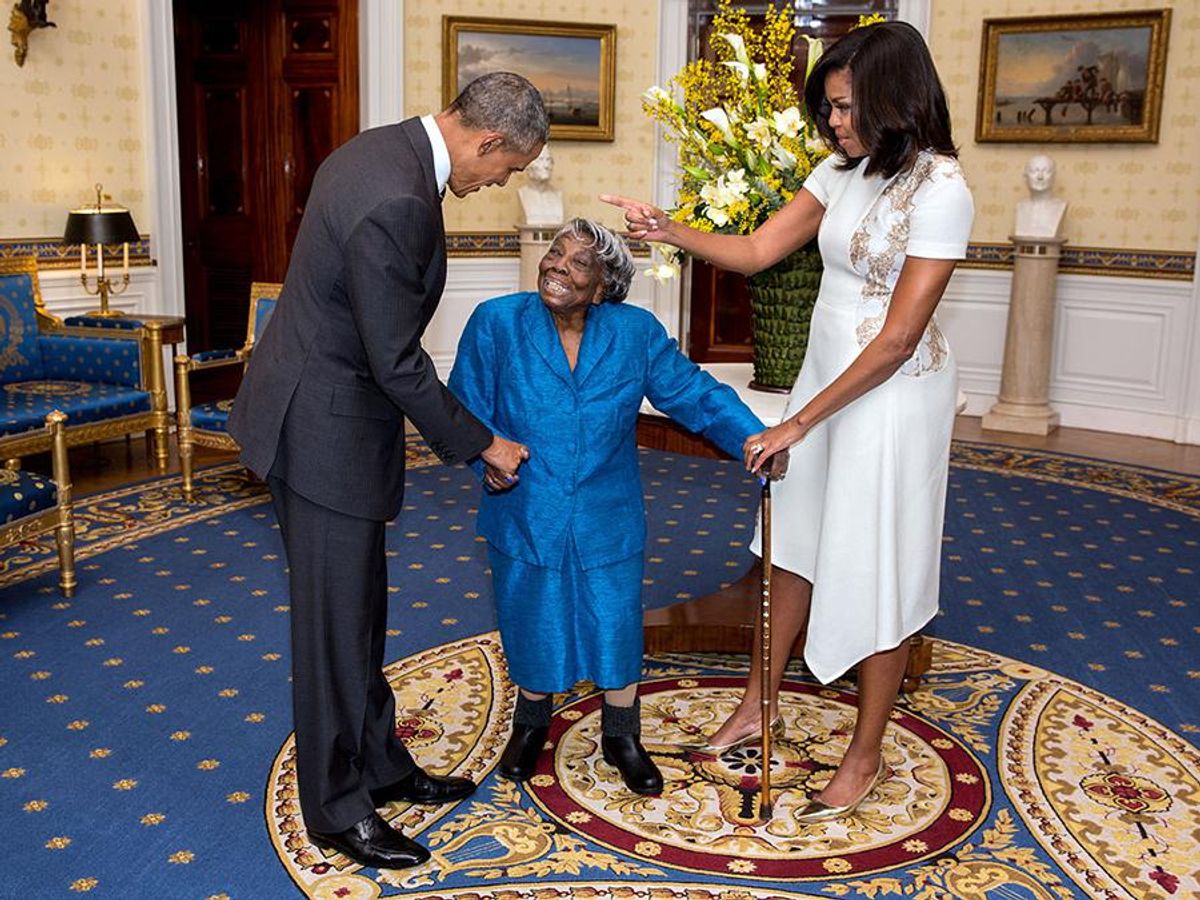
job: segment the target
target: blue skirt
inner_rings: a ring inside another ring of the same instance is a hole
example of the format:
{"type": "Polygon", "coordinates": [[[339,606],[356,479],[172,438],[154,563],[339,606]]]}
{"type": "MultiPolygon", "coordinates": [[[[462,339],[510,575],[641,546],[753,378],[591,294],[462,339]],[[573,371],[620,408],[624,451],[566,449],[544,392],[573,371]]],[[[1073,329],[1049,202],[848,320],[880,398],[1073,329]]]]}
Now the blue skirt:
{"type": "Polygon", "coordinates": [[[639,554],[605,566],[583,570],[573,539],[569,537],[560,568],[544,568],[507,556],[489,543],[488,548],[501,637],[512,682],[534,693],[566,692],[581,680],[589,680],[601,689],[618,689],[640,680],[643,650],[642,601],[643,557],[639,554]]]}

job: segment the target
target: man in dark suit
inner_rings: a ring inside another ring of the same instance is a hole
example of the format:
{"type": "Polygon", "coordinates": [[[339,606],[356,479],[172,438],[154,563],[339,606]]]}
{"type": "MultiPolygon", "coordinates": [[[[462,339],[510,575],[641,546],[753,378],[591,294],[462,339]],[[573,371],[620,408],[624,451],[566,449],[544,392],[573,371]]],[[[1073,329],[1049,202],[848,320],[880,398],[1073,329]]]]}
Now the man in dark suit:
{"type": "Polygon", "coordinates": [[[260,339],[231,413],[229,429],[242,448],[242,462],[268,480],[290,568],[293,698],[300,807],[310,836],[319,846],[337,849],[363,865],[390,868],[417,865],[430,857],[427,850],[388,825],[375,809],[392,801],[442,803],[460,800],[476,788],[468,779],[440,777],[424,773],[395,735],[394,698],[382,671],[387,605],[384,528],[401,510],[405,459],[404,418],[412,422],[446,464],[480,457],[497,475],[513,481],[527,448],[490,432],[444,387],[420,342],[445,287],[446,255],[440,196],[447,186],[459,198],[488,185],[503,185],[538,154],[549,133],[546,113],[538,91],[520,76],[498,72],[476,80],[442,113],[362,132],[330,155],[316,173],[276,312],[260,339]]]}

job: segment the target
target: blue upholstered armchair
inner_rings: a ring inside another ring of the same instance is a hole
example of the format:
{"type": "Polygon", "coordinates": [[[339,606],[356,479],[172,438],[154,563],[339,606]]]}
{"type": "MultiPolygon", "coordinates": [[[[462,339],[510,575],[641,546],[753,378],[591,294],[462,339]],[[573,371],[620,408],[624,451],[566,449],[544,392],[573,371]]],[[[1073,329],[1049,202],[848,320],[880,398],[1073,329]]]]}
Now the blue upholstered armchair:
{"type": "Polygon", "coordinates": [[[190,503],[193,499],[193,455],[194,445],[233,451],[239,450],[238,445],[228,433],[228,417],[234,400],[228,399],[191,406],[190,373],[231,365],[245,366],[249,361],[257,336],[261,334],[274,310],[282,284],[256,282],[251,284],[246,339],[241,349],[218,349],[199,352],[190,356],[177,355],[174,360],[176,383],[177,434],[184,499],[190,503]]]}
{"type": "Polygon", "coordinates": [[[112,319],[120,327],[68,326],[44,308],[39,288],[36,261],[31,257],[0,261],[0,459],[7,460],[10,468],[18,467],[21,456],[50,449],[50,437],[43,425],[48,414],[57,409],[66,414],[65,439],[69,446],[142,431],[150,434],[159,469],[166,469],[169,420],[162,360],[162,341],[160,328],[130,319],[112,319]]]}
{"type": "Polygon", "coordinates": [[[65,426],[67,416],[55,410],[46,417],[43,428],[52,450],[52,479],[36,473],[6,468],[0,469],[0,548],[27,541],[38,535],[53,531],[56,537],[60,574],[59,587],[65,597],[72,597],[76,583],[74,556],[74,528],[65,426]]]}

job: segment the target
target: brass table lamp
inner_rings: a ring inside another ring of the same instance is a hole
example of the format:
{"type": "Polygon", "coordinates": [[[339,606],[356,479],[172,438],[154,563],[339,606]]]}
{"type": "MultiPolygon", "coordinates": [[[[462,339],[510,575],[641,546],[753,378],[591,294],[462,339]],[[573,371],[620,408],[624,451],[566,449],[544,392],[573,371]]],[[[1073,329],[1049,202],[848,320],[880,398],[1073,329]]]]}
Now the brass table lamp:
{"type": "Polygon", "coordinates": [[[99,295],[100,309],[89,314],[104,317],[123,315],[120,310],[109,310],[109,297],[122,294],[129,284],[129,244],[138,242],[140,237],[128,209],[113,205],[105,205],[101,185],[96,183],[96,205],[70,210],[63,238],[64,243],[80,245],[80,279],[86,293],[99,295]],[[123,254],[121,280],[115,283],[105,270],[104,247],[122,244],[123,254]],[[90,286],[88,268],[88,245],[95,245],[96,268],[95,289],[90,286]]]}

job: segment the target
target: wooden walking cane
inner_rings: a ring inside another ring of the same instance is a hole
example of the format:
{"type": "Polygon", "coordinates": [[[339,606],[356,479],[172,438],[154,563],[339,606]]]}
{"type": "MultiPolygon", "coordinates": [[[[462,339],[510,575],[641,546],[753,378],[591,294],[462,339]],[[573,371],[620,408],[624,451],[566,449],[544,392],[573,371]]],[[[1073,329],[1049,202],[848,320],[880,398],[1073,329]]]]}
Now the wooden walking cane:
{"type": "Polygon", "coordinates": [[[769,821],[772,816],[772,806],[770,780],[771,750],[771,641],[770,628],[771,606],[772,540],[771,525],[771,492],[769,475],[760,476],[761,488],[761,535],[762,555],[761,598],[759,615],[761,660],[760,665],[760,675],[762,718],[761,752],[760,817],[761,821],[769,821]]]}

